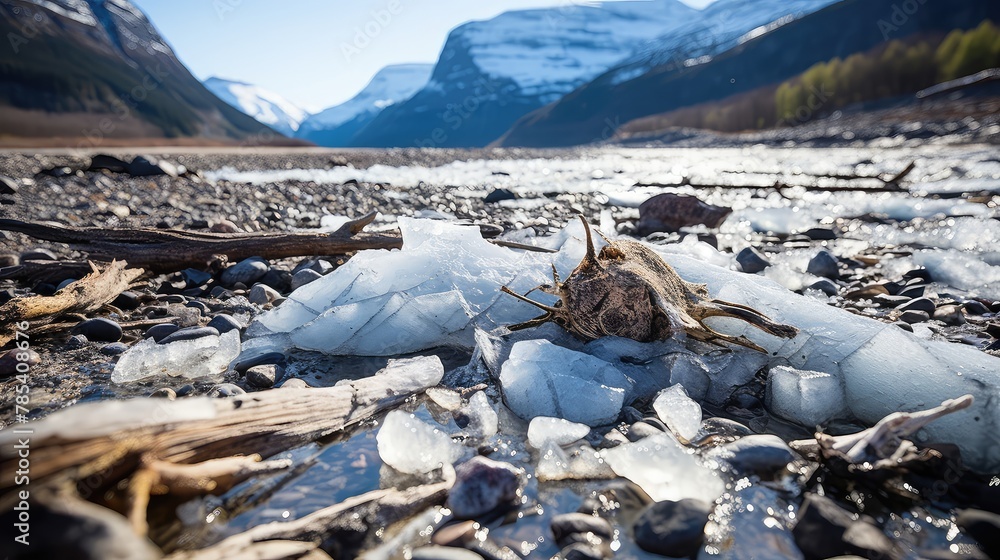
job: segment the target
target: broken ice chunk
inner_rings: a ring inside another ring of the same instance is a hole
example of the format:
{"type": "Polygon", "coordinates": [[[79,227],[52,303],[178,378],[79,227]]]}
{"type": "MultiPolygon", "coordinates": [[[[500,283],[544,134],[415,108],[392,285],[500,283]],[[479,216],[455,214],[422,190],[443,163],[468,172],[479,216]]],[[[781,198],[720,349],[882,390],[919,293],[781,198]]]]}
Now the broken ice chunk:
{"type": "Polygon", "coordinates": [[[536,449],[541,449],[548,441],[560,446],[572,443],[586,436],[590,431],[590,427],[584,424],[576,423],[560,418],[556,418],[539,416],[532,419],[528,427],[527,435],[529,444],[536,449]]]}
{"type": "Polygon", "coordinates": [[[467,406],[463,407],[462,411],[469,420],[467,430],[471,436],[478,438],[489,438],[497,433],[499,420],[497,412],[495,411],[486,394],[482,391],[478,391],[470,398],[467,406]]]}
{"type": "Polygon", "coordinates": [[[587,443],[582,442],[569,449],[564,449],[552,441],[548,441],[540,448],[538,463],[535,470],[535,475],[539,481],[580,480],[589,480],[614,478],[616,475],[603,458],[601,452],[594,449],[587,443]]]}
{"type": "Polygon", "coordinates": [[[460,459],[465,454],[466,448],[453,442],[451,438],[441,430],[419,419],[415,415],[399,410],[395,410],[388,413],[376,437],[378,453],[384,463],[401,472],[413,474],[428,473],[446,464],[452,464],[460,459]]]}
{"type": "Polygon", "coordinates": [[[675,501],[690,498],[714,502],[725,490],[725,484],[713,471],[702,465],[698,458],[683,447],[669,434],[665,433],[644,438],[636,442],[621,445],[602,451],[602,456],[617,474],[636,483],[655,501],[671,500],[675,501]]]}
{"type": "Polygon", "coordinates": [[[125,383],[157,375],[163,375],[193,379],[223,372],[227,367],[240,353],[240,335],[238,330],[233,330],[220,335],[211,335],[188,340],[180,340],[167,344],[158,344],[151,337],[136,344],[123,354],[115,366],[111,377],[112,383],[125,383]]]}
{"type": "Polygon", "coordinates": [[[702,418],[701,406],[689,397],[682,385],[673,385],[659,393],[653,403],[654,410],[659,418],[674,432],[686,440],[691,441],[700,429],[702,418]]]}
{"type": "Polygon", "coordinates": [[[785,419],[810,428],[825,424],[831,420],[844,417],[847,413],[842,382],[839,378],[826,373],[799,370],[785,366],[778,366],[771,369],[768,376],[765,404],[770,411],[785,419]]]}
{"type": "Polygon", "coordinates": [[[539,416],[558,417],[592,426],[597,426],[611,423],[618,417],[629,382],[621,372],[606,362],[592,356],[557,346],[546,340],[518,341],[511,350],[509,359],[502,365],[500,378],[506,402],[513,412],[522,418],[529,419],[539,416]]]}

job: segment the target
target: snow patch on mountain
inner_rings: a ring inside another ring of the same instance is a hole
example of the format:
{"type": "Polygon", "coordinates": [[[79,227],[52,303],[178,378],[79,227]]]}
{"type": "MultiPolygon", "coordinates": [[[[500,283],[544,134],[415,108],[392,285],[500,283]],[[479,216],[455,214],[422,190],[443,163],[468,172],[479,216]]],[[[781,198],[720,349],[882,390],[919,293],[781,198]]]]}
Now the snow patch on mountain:
{"type": "Polygon", "coordinates": [[[288,136],[293,136],[303,121],[308,117],[309,113],[278,94],[257,86],[242,82],[213,77],[205,81],[204,85],[222,100],[244,113],[288,136]]]}

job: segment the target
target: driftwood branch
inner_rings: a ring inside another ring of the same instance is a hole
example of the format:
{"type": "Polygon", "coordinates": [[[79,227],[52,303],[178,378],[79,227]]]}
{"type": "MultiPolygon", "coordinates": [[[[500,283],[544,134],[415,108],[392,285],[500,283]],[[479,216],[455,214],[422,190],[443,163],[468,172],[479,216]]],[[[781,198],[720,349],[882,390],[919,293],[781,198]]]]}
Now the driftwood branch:
{"type": "Polygon", "coordinates": [[[397,235],[367,234],[361,230],[376,218],[373,213],[346,224],[333,233],[292,232],[241,234],[208,233],[148,228],[128,229],[112,229],[92,227],[73,227],[24,222],[10,219],[0,219],[0,229],[24,234],[37,239],[68,244],[73,249],[86,252],[92,260],[109,262],[115,259],[124,259],[132,265],[156,273],[172,272],[186,268],[203,268],[221,254],[234,261],[254,256],[269,258],[344,254],[367,249],[388,249],[402,247],[402,241],[397,235]]]}
{"type": "Polygon", "coordinates": [[[114,299],[142,274],[142,270],[126,268],[128,263],[121,261],[112,261],[103,272],[94,265],[91,273],[61,290],[52,296],[35,296],[24,298],[15,298],[0,306],[0,347],[6,344],[15,338],[18,323],[28,322],[30,326],[28,332],[41,326],[50,323],[59,317],[69,313],[87,313],[95,311],[114,299]]]}

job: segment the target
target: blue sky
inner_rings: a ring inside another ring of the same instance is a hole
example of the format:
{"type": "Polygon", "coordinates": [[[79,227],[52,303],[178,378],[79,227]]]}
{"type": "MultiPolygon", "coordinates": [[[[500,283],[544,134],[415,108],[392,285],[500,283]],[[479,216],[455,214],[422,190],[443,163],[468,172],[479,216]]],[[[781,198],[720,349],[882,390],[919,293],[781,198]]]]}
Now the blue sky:
{"type": "MultiPolygon", "coordinates": [[[[147,14],[181,59],[200,80],[215,76],[249,82],[276,92],[311,111],[317,111],[349,99],[363,87],[377,71],[388,64],[411,62],[435,62],[450,29],[466,21],[489,18],[510,9],[565,5],[573,0],[306,0],[132,0],[147,14]],[[356,43],[358,31],[366,29],[375,32],[366,45],[364,36],[356,43]]],[[[687,4],[698,7],[713,0],[684,0],[687,4]]]]}

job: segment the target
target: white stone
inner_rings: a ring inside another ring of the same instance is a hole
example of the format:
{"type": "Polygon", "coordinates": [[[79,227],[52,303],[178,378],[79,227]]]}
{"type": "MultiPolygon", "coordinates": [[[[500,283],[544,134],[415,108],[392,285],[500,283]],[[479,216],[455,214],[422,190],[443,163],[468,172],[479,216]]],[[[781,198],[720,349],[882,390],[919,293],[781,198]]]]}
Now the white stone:
{"type": "Polygon", "coordinates": [[[653,403],[653,408],[659,418],[676,434],[688,441],[693,440],[701,427],[702,419],[702,410],[700,405],[689,397],[682,385],[673,385],[659,393],[653,403]]]}
{"type": "Polygon", "coordinates": [[[528,427],[527,434],[529,444],[536,449],[542,449],[546,443],[551,442],[559,446],[570,444],[586,436],[590,431],[590,427],[584,424],[576,423],[560,418],[556,418],[539,416],[532,419],[528,427]]]}
{"type": "Polygon", "coordinates": [[[617,474],[637,484],[655,501],[671,500],[675,501],[687,498],[699,499],[712,503],[725,491],[725,484],[713,471],[704,466],[694,454],[682,446],[669,434],[664,433],[602,451],[602,456],[617,474]]]}
{"type": "Polygon", "coordinates": [[[219,336],[211,335],[189,340],[182,340],[166,344],[158,344],[152,339],[145,339],[135,344],[121,356],[112,373],[111,378],[112,383],[125,383],[159,375],[194,379],[224,372],[228,366],[240,354],[240,334],[238,330],[232,330],[219,336]]]}
{"type": "Polygon", "coordinates": [[[401,472],[413,474],[428,473],[446,464],[453,464],[465,454],[465,448],[453,442],[449,435],[440,429],[421,420],[414,415],[400,410],[395,410],[388,413],[376,437],[378,453],[384,463],[401,472]]]}

